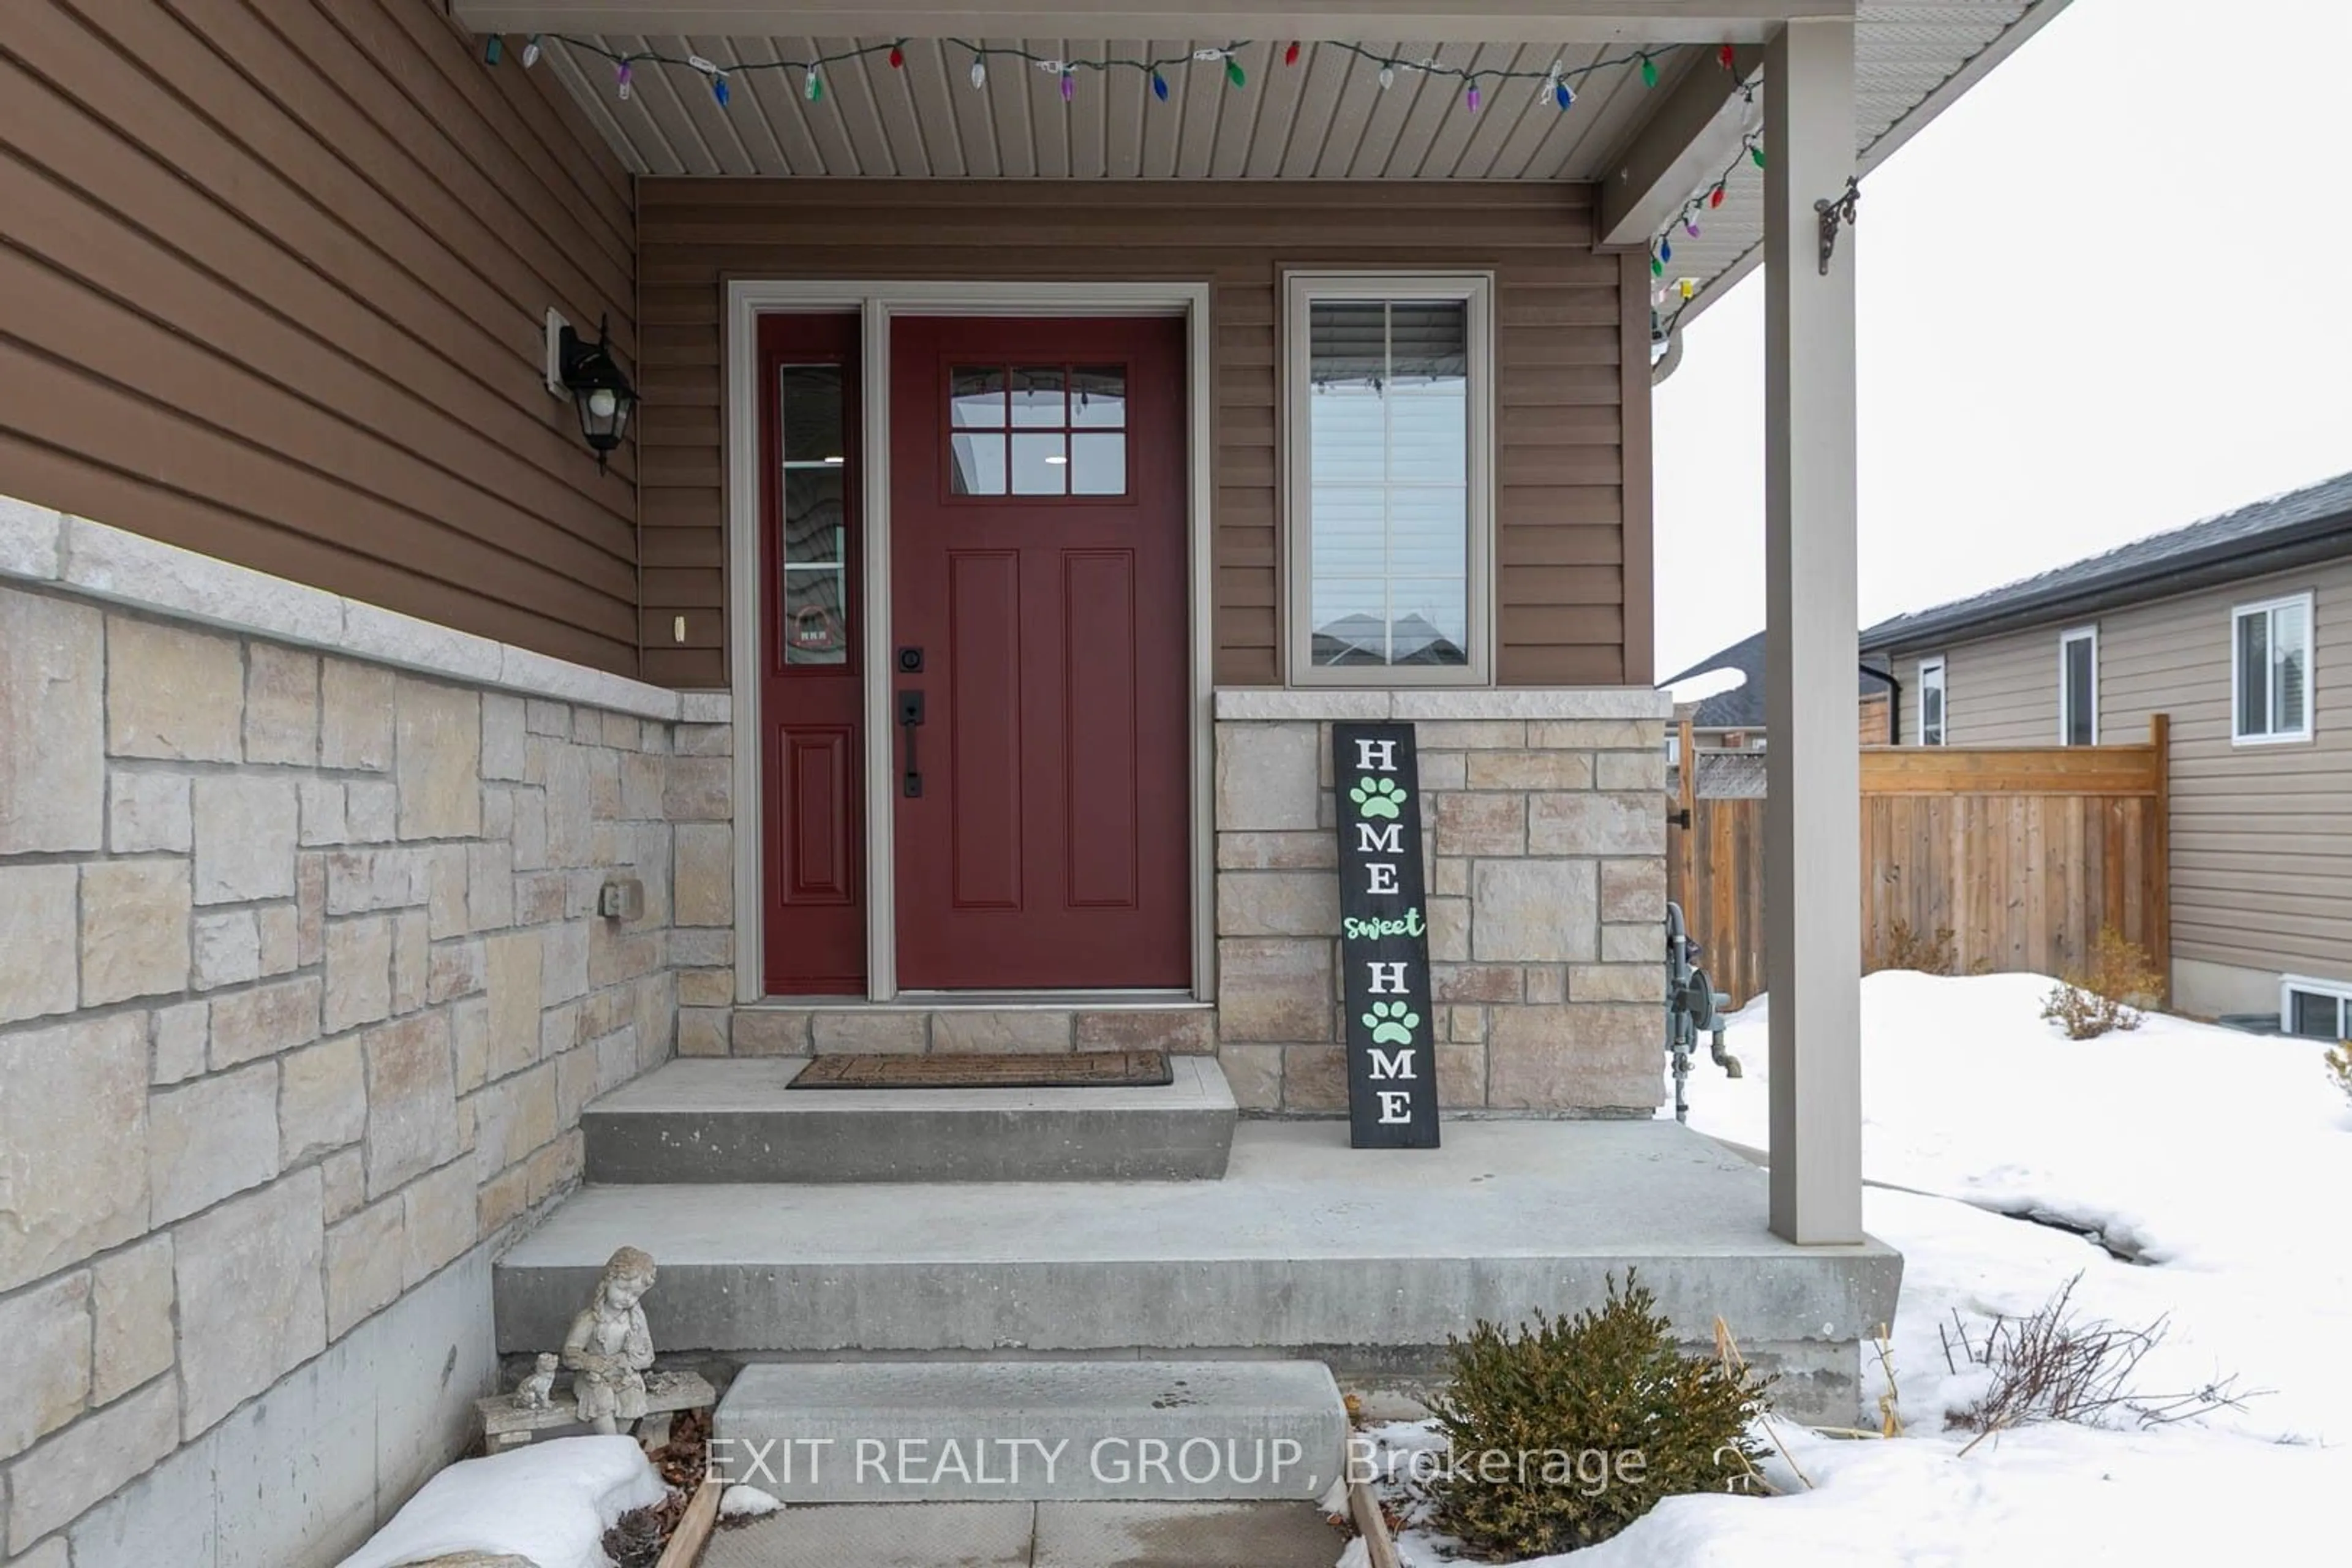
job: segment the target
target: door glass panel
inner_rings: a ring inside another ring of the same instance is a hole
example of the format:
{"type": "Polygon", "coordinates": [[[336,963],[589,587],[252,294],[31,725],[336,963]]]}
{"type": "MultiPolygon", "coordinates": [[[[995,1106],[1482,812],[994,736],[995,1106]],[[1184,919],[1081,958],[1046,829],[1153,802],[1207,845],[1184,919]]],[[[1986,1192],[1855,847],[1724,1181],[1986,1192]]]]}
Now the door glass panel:
{"type": "Polygon", "coordinates": [[[1073,373],[1071,384],[1070,425],[1082,428],[1116,428],[1125,425],[1126,379],[1124,367],[1079,367],[1073,373]]]}
{"type": "Polygon", "coordinates": [[[1005,374],[1000,368],[956,368],[951,374],[951,397],[954,425],[967,428],[1002,428],[1006,425],[1005,374]]]}
{"type": "Polygon", "coordinates": [[[839,468],[790,469],[783,475],[783,560],[788,568],[836,567],[845,560],[844,476],[839,468]]]}
{"type": "Polygon", "coordinates": [[[787,568],[785,572],[783,644],[787,666],[839,666],[848,659],[846,607],[844,603],[844,573],[835,568],[787,568]]]}
{"type": "Polygon", "coordinates": [[[1012,492],[1024,495],[1059,495],[1066,493],[1068,462],[1067,437],[1058,430],[1049,434],[1022,432],[1012,437],[1012,492]]]}
{"type": "Polygon", "coordinates": [[[779,401],[782,458],[787,464],[808,462],[840,464],[845,455],[843,412],[843,371],[835,364],[786,365],[780,368],[779,401]]]}
{"type": "Polygon", "coordinates": [[[1127,437],[1122,433],[1076,433],[1071,436],[1071,490],[1077,495],[1124,495],[1127,489],[1126,456],[1127,437]]]}
{"type": "Polygon", "coordinates": [[[839,666],[848,661],[845,596],[845,529],[843,469],[828,467],[788,468],[783,476],[783,624],[781,640],[787,666],[839,666]]]}
{"type": "Polygon", "coordinates": [[[950,373],[950,489],[958,497],[1123,497],[1130,487],[1127,411],[1128,373],[1124,365],[1072,366],[1024,364],[1002,368],[958,367],[950,373]]]}
{"type": "Polygon", "coordinates": [[[844,368],[836,363],[782,365],[778,370],[779,446],[782,456],[779,479],[779,554],[782,563],[780,645],[787,667],[841,666],[849,662],[846,606],[846,458],[844,368]]]}
{"type": "Polygon", "coordinates": [[[1066,373],[1061,367],[1015,366],[1009,374],[1013,426],[1025,427],[1063,427],[1066,425],[1066,373]]]}
{"type": "Polygon", "coordinates": [[[1007,479],[1005,437],[1000,434],[970,435],[959,433],[952,437],[953,471],[952,487],[955,495],[994,496],[1007,494],[1007,479]]]}

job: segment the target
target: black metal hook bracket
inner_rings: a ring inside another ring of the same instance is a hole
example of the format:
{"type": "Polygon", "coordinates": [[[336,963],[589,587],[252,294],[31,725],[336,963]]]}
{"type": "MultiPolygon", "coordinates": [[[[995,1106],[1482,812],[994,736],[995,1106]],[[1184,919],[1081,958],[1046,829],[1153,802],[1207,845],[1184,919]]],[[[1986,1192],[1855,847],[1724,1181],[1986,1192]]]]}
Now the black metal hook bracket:
{"type": "Polygon", "coordinates": [[[1857,176],[1850,175],[1843,194],[1840,198],[1818,198],[1813,206],[1819,217],[1820,253],[1819,267],[1821,275],[1825,277],[1829,274],[1841,226],[1853,226],[1858,220],[1859,184],[1857,176]]]}

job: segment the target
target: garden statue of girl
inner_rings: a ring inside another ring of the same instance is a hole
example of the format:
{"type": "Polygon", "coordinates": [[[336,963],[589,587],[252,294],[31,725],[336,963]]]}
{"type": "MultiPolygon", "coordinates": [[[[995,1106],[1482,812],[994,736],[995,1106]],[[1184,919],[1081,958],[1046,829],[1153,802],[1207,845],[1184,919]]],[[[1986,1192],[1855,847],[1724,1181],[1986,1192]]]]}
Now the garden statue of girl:
{"type": "Polygon", "coordinates": [[[576,1316],[562,1351],[562,1365],[572,1372],[578,1418],[602,1435],[614,1435],[621,1422],[634,1422],[646,1413],[646,1373],[655,1361],[650,1331],[640,1300],[656,1281],[656,1263],[645,1251],[626,1246],[618,1248],[607,1262],[589,1305],[576,1316]]]}

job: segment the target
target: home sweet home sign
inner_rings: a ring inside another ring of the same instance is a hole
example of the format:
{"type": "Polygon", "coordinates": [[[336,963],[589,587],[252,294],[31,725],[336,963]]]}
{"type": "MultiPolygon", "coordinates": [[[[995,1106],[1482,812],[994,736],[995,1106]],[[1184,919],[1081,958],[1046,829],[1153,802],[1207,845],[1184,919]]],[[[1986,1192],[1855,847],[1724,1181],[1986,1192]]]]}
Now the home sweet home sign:
{"type": "Polygon", "coordinates": [[[1417,763],[1413,726],[1409,723],[1341,723],[1333,727],[1341,899],[1340,942],[1353,1148],[1428,1148],[1439,1145],[1439,1130],[1417,763]]]}

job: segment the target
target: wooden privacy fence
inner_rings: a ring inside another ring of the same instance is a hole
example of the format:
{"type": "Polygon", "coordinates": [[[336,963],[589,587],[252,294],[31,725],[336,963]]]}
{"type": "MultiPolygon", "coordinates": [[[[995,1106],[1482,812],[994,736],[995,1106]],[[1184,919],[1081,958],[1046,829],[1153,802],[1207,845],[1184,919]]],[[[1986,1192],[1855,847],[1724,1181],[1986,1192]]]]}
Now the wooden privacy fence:
{"type": "MultiPolygon", "coordinates": [[[[2169,975],[2168,717],[2153,716],[2147,742],[2092,747],[1863,747],[1861,753],[1861,926],[1864,971],[1892,963],[1898,923],[1920,942],[1949,930],[1956,972],[2058,972],[2083,963],[2102,926],[2113,926],[2147,952],[2160,974],[2169,975]]],[[[1679,796],[1668,833],[1669,896],[1681,905],[1714,984],[1739,1005],[1766,990],[1765,798],[1709,798],[1687,723],[1681,730],[1679,796]]]]}

